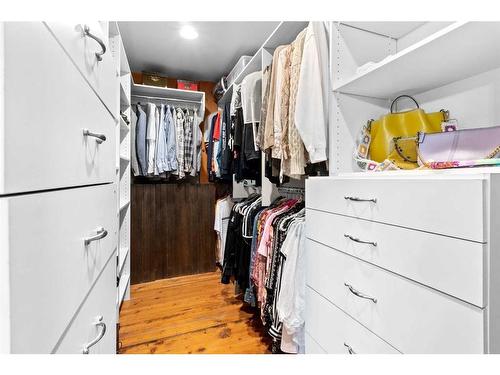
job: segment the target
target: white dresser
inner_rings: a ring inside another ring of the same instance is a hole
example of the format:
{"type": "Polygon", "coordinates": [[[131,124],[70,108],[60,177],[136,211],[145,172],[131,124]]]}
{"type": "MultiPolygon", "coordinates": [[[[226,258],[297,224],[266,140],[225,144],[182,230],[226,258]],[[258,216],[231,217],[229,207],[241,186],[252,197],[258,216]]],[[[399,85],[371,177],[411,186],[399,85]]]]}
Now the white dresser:
{"type": "Polygon", "coordinates": [[[484,169],[466,171],[373,173],[308,179],[306,187],[307,266],[306,353],[500,353],[500,237],[496,229],[500,224],[500,175],[484,169]]]}
{"type": "Polygon", "coordinates": [[[116,259],[117,245],[116,130],[119,95],[119,83],[116,66],[108,45],[108,23],[87,23],[88,28],[74,23],[0,23],[0,158],[0,352],[23,353],[116,353],[116,306],[117,296],[116,259]]]}

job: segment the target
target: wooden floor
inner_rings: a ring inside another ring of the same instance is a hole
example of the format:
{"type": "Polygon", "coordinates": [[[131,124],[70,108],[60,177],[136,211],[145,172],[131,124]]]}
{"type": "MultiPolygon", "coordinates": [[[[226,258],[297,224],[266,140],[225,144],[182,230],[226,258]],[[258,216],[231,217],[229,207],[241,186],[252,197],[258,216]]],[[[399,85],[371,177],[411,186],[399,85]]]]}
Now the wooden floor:
{"type": "Polygon", "coordinates": [[[249,354],[270,353],[270,339],[263,331],[260,319],[255,317],[254,311],[234,296],[234,284],[224,285],[220,283],[220,272],[213,272],[199,275],[186,276],[134,285],[131,288],[131,300],[124,302],[121,309],[119,334],[120,348],[119,352],[124,354],[141,353],[197,354],[202,353],[233,354],[249,354]]]}

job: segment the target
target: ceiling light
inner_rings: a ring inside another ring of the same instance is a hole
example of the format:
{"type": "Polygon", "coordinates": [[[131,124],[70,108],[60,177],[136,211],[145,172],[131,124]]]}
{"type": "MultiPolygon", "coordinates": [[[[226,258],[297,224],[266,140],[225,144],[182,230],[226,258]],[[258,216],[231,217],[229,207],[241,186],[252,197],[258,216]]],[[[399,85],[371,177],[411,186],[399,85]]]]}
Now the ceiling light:
{"type": "Polygon", "coordinates": [[[195,28],[189,25],[184,25],[180,30],[180,34],[184,39],[188,39],[190,40],[198,38],[198,33],[195,28]]]}

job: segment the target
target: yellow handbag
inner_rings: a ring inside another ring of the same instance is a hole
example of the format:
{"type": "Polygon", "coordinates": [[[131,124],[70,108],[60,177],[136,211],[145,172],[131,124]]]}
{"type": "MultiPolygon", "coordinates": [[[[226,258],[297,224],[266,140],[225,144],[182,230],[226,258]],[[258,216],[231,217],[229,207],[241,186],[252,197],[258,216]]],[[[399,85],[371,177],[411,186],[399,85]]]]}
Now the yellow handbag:
{"type": "Polygon", "coordinates": [[[371,159],[379,163],[389,160],[402,169],[413,169],[418,167],[417,160],[416,137],[419,132],[431,133],[442,132],[441,124],[448,119],[448,112],[443,110],[433,113],[426,113],[419,106],[416,100],[410,96],[406,95],[402,95],[395,98],[391,105],[391,113],[380,117],[380,119],[371,121],[369,127],[371,138],[369,153],[371,159]],[[394,112],[394,105],[402,98],[409,98],[415,103],[416,107],[415,109],[403,112],[394,112]]]}

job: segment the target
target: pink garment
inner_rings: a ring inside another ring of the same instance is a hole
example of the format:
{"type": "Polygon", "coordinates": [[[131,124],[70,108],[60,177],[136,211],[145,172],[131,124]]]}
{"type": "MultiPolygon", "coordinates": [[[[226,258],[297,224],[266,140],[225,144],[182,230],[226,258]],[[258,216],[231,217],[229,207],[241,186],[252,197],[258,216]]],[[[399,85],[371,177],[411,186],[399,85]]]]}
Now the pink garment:
{"type": "Polygon", "coordinates": [[[292,199],[284,202],[276,208],[270,209],[263,223],[263,232],[259,243],[257,249],[256,257],[252,274],[252,279],[257,290],[257,301],[261,303],[261,307],[263,306],[266,298],[266,291],[265,284],[267,272],[269,265],[268,258],[269,250],[271,249],[273,241],[273,232],[272,223],[277,216],[287,211],[297,203],[297,200],[292,199]]]}

